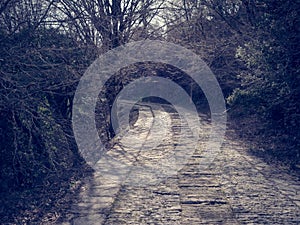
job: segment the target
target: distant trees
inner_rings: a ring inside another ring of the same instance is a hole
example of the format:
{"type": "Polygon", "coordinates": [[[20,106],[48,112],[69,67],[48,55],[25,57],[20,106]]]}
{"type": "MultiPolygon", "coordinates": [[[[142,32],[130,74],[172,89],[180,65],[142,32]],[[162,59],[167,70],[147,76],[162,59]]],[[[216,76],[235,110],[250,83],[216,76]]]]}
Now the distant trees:
{"type": "Polygon", "coordinates": [[[165,18],[167,26],[167,40],[180,44],[192,50],[201,56],[210,67],[221,84],[225,96],[229,96],[235,88],[239,86],[239,79],[238,77],[239,71],[245,69],[244,63],[239,59],[235,57],[237,47],[245,42],[245,37],[240,34],[246,29],[242,21],[246,19],[240,15],[245,13],[240,1],[195,1],[183,0],[170,4],[170,10],[165,18]]]}

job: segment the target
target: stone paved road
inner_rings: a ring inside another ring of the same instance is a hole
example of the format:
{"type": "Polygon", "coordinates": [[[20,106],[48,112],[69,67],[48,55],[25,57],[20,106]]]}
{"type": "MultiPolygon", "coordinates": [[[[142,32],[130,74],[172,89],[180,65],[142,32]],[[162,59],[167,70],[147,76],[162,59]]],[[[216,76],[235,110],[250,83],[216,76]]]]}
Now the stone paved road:
{"type": "MultiPolygon", "coordinates": [[[[226,138],[222,151],[208,169],[200,171],[197,166],[201,158],[201,149],[207,138],[211,126],[206,119],[201,120],[201,133],[199,143],[196,150],[187,162],[178,172],[170,173],[166,179],[157,180],[158,174],[152,176],[147,171],[131,169],[141,166],[158,170],[163,176],[164,171],[159,168],[159,161],[173,151],[175,146],[179,144],[178,139],[181,132],[190,132],[187,124],[180,125],[180,119],[175,112],[159,105],[140,105],[140,115],[133,128],[124,135],[117,138],[115,146],[110,150],[108,156],[98,162],[96,171],[93,177],[88,178],[87,183],[82,189],[80,201],[69,210],[69,221],[63,224],[103,224],[107,225],[126,224],[220,224],[300,224],[300,179],[287,174],[276,168],[271,167],[258,159],[247,154],[242,144],[237,141],[226,138]],[[150,150],[150,146],[154,143],[161,143],[150,150]]],[[[187,153],[193,144],[188,142],[182,143],[187,147],[187,153]]]]}

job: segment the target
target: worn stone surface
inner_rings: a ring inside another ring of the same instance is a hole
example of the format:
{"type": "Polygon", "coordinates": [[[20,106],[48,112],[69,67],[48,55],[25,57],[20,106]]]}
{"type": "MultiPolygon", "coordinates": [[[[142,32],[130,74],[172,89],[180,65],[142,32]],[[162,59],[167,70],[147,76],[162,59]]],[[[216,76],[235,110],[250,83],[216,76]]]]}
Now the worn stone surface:
{"type": "MultiPolygon", "coordinates": [[[[188,132],[189,128],[185,122],[181,120],[174,111],[169,111],[159,105],[152,104],[147,106],[141,106],[138,120],[131,130],[117,138],[115,146],[110,150],[107,158],[99,161],[93,177],[87,178],[86,186],[82,187],[81,197],[77,204],[70,209],[68,220],[63,224],[171,224],[282,224],[300,224],[300,179],[287,174],[277,168],[271,167],[260,160],[247,154],[242,144],[237,141],[226,138],[222,151],[216,158],[209,168],[201,171],[198,167],[202,149],[210,129],[210,124],[205,119],[201,121],[201,133],[198,145],[192,156],[179,170],[172,173],[161,171],[160,161],[174,150],[174,146],[179,143],[178,139],[181,132],[188,132]],[[134,170],[139,166],[158,170],[162,174],[149,174],[148,170],[134,170]],[[152,144],[156,147],[151,149],[152,144]],[[159,141],[159,145],[154,144],[159,141]]],[[[192,144],[186,139],[184,143],[189,153],[192,144]]]]}

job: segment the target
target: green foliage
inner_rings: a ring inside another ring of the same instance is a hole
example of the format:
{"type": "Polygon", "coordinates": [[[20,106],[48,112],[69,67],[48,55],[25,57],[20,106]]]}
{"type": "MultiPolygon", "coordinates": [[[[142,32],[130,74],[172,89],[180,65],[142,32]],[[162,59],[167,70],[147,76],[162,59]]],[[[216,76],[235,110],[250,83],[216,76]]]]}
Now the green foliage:
{"type": "Polygon", "coordinates": [[[299,6],[293,1],[263,1],[264,6],[255,27],[256,32],[247,43],[237,48],[236,58],[237,57],[246,63],[247,70],[240,73],[241,87],[237,89],[227,98],[227,102],[232,106],[242,106],[250,110],[244,110],[244,114],[251,113],[256,113],[265,124],[267,129],[275,129],[278,136],[278,142],[283,141],[286,143],[286,150],[281,150],[281,154],[277,153],[283,157],[288,156],[295,163],[299,163],[300,159],[300,154],[299,145],[300,135],[299,128],[300,124],[299,115],[300,111],[299,96],[300,91],[299,72],[299,33],[297,25],[299,22],[299,6]]]}

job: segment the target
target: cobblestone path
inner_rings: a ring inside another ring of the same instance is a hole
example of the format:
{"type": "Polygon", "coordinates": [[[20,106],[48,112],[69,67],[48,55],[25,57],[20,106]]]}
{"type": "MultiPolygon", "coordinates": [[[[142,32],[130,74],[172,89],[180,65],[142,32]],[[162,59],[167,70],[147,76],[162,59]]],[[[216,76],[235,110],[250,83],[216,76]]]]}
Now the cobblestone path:
{"type": "MultiPolygon", "coordinates": [[[[69,210],[68,222],[63,224],[83,224],[87,225],[98,224],[112,225],[125,224],[187,224],[300,224],[300,179],[287,174],[276,168],[271,167],[258,159],[247,154],[242,144],[237,141],[226,138],[222,148],[222,152],[218,155],[210,167],[205,170],[200,171],[198,167],[201,156],[201,146],[206,141],[210,126],[209,122],[203,118],[201,122],[201,133],[198,147],[185,165],[177,172],[157,182],[153,182],[156,178],[142,171],[137,170],[131,171],[139,165],[159,166],[160,159],[173,150],[177,143],[180,132],[188,132],[187,124],[180,125],[180,118],[175,112],[159,105],[152,104],[150,107],[146,105],[140,107],[139,117],[133,128],[124,136],[117,137],[115,146],[109,151],[109,157],[99,161],[93,177],[88,178],[87,183],[82,189],[80,201],[69,210]],[[153,144],[153,140],[161,144],[149,151],[147,145],[153,144]],[[140,179],[142,185],[137,185],[140,179]]],[[[188,152],[191,143],[185,143],[188,152]]]]}

